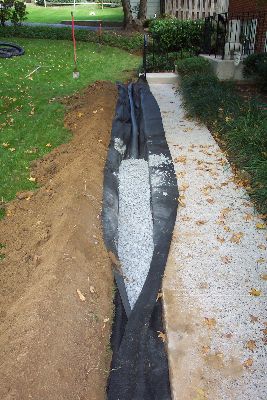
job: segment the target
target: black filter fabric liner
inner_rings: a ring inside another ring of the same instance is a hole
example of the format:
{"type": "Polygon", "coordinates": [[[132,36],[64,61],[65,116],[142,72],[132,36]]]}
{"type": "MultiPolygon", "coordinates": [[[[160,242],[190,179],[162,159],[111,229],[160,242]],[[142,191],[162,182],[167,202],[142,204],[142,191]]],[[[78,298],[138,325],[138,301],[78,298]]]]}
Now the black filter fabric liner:
{"type": "MultiPolygon", "coordinates": [[[[158,336],[160,332],[164,332],[162,317],[162,303],[157,294],[161,289],[163,275],[167,259],[177,212],[178,189],[174,168],[172,163],[149,167],[151,187],[151,206],[153,222],[153,229],[154,251],[148,275],[143,288],[133,309],[130,308],[123,277],[118,268],[114,265],[114,276],[116,285],[115,304],[115,315],[111,340],[113,355],[107,391],[107,400],[171,400],[167,355],[164,342],[158,336]],[[160,171],[168,175],[168,179],[157,185],[153,185],[153,178],[160,171]]],[[[112,134],[104,174],[103,221],[104,239],[108,250],[118,259],[117,246],[118,240],[119,190],[118,173],[121,160],[128,158],[143,158],[147,160],[150,154],[163,155],[171,159],[170,152],[166,141],[159,107],[145,80],[139,79],[137,83],[126,85],[118,84],[118,99],[112,127],[112,134]],[[116,150],[116,143],[120,139],[125,147],[125,152],[116,150]]]]}

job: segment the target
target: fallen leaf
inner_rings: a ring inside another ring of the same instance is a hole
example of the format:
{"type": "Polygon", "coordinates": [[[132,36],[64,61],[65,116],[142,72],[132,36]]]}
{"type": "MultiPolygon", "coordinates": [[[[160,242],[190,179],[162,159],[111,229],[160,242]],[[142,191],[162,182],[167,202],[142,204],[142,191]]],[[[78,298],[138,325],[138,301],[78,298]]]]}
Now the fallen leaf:
{"type": "Polygon", "coordinates": [[[253,215],[251,214],[245,214],[245,216],[243,217],[245,221],[248,221],[253,219],[253,215]]]}
{"type": "Polygon", "coordinates": [[[265,263],[266,260],[263,258],[258,259],[256,260],[258,264],[259,263],[265,263]]]}
{"type": "Polygon", "coordinates": [[[2,146],[5,148],[9,147],[11,145],[8,143],[2,143],[2,146]]]}
{"type": "Polygon", "coordinates": [[[84,295],[83,295],[79,289],[76,290],[79,297],[81,301],[85,301],[86,300],[84,295]]]}
{"type": "Polygon", "coordinates": [[[196,221],[196,224],[199,226],[203,225],[207,223],[207,221],[203,220],[200,220],[196,221]]]}
{"type": "Polygon", "coordinates": [[[257,223],[256,226],[258,229],[266,229],[266,225],[263,223],[257,223]]]}
{"type": "Polygon", "coordinates": [[[37,181],[36,180],[36,178],[35,177],[31,177],[27,179],[30,181],[33,182],[37,181]]]}
{"type": "Polygon", "coordinates": [[[95,293],[96,292],[94,287],[92,286],[91,285],[89,289],[91,293],[95,293]]]}
{"type": "Polygon", "coordinates": [[[156,301],[157,301],[164,296],[163,295],[163,294],[160,290],[157,295],[156,301]]]}
{"type": "Polygon", "coordinates": [[[206,345],[203,345],[202,348],[202,352],[203,354],[207,354],[210,350],[210,346],[206,345]]]}
{"type": "Polygon", "coordinates": [[[216,320],[213,318],[205,318],[207,317],[204,318],[204,322],[208,327],[209,329],[213,329],[216,325],[216,320]]]}
{"type": "Polygon", "coordinates": [[[208,203],[213,204],[215,203],[215,200],[212,198],[208,198],[207,201],[208,203]]]}
{"type": "Polygon", "coordinates": [[[196,395],[193,399],[194,400],[206,400],[207,398],[205,390],[201,388],[197,388],[195,389],[196,395]]]}
{"type": "Polygon", "coordinates": [[[259,318],[255,316],[251,315],[250,314],[251,322],[255,323],[253,322],[258,322],[259,318]]]}
{"type": "Polygon", "coordinates": [[[263,274],[259,277],[261,277],[261,279],[267,281],[267,274],[263,274]]]}
{"type": "Polygon", "coordinates": [[[227,256],[221,256],[222,261],[226,264],[229,264],[231,262],[232,258],[227,256]]]}
{"type": "Polygon", "coordinates": [[[51,143],[47,143],[46,146],[47,147],[52,147],[51,143]]]}
{"type": "Polygon", "coordinates": [[[250,358],[248,359],[245,361],[244,360],[243,366],[246,368],[248,368],[252,366],[253,364],[253,360],[250,358]]]}
{"type": "Polygon", "coordinates": [[[225,239],[220,237],[221,236],[217,236],[217,239],[221,244],[225,242],[225,239]]]}
{"type": "Polygon", "coordinates": [[[94,110],[93,113],[96,114],[97,112],[97,110],[94,110]]]}
{"type": "Polygon", "coordinates": [[[160,338],[164,343],[166,339],[166,334],[165,334],[162,332],[161,331],[157,331],[159,339],[160,338]]]}
{"type": "Polygon", "coordinates": [[[8,150],[12,152],[13,152],[17,149],[13,148],[9,148],[8,150]]]}
{"type": "Polygon", "coordinates": [[[254,288],[253,287],[249,293],[250,295],[255,296],[256,296],[256,297],[261,295],[261,291],[254,288]]]}
{"type": "Polygon", "coordinates": [[[186,205],[179,196],[178,201],[178,203],[183,207],[187,206],[186,205]]]}
{"type": "Polygon", "coordinates": [[[243,238],[244,234],[241,232],[237,233],[233,234],[233,235],[230,240],[233,243],[239,244],[241,239],[243,238]]]}
{"type": "Polygon", "coordinates": [[[187,160],[187,157],[185,156],[178,156],[180,157],[176,157],[174,160],[175,163],[181,163],[185,164],[187,160]]]}
{"type": "Polygon", "coordinates": [[[253,340],[249,340],[246,344],[246,345],[245,347],[251,351],[254,352],[254,351],[257,346],[256,347],[256,342],[253,340]]]}
{"type": "Polygon", "coordinates": [[[109,318],[106,318],[102,321],[105,323],[107,323],[109,320],[109,318]]]}
{"type": "Polygon", "coordinates": [[[260,249],[265,250],[267,249],[267,247],[263,244],[259,244],[257,247],[260,249]]]}
{"type": "Polygon", "coordinates": [[[262,331],[264,335],[267,335],[267,329],[263,329],[262,331]]]}

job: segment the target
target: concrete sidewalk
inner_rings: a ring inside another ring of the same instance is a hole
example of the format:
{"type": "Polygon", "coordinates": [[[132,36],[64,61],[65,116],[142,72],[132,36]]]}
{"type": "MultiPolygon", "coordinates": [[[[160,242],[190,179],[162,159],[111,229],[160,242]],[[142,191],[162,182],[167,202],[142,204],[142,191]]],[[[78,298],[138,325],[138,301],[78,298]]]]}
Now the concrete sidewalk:
{"type": "Polygon", "coordinates": [[[266,355],[267,326],[266,299],[267,272],[266,267],[266,226],[255,210],[246,192],[235,178],[231,168],[225,156],[206,127],[186,119],[180,94],[176,94],[173,84],[159,84],[151,83],[150,87],[160,107],[167,139],[174,162],[180,193],[180,204],[163,287],[167,340],[173,400],[266,400],[267,396],[266,372],[267,368],[266,355]]]}

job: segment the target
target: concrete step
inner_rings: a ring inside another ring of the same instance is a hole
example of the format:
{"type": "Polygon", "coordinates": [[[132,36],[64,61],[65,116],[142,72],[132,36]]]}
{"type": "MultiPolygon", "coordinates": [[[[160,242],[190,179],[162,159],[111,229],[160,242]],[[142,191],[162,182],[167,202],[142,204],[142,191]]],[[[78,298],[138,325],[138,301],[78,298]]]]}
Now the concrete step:
{"type": "Polygon", "coordinates": [[[176,73],[172,72],[165,72],[161,73],[148,73],[146,74],[147,82],[150,84],[177,84],[178,82],[178,76],[176,73]]]}

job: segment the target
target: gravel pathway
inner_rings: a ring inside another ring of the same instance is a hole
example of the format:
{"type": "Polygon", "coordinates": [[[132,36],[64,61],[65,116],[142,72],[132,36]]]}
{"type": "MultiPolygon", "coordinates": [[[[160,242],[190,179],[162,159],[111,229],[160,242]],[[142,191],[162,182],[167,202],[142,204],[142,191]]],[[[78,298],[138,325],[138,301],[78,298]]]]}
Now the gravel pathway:
{"type": "Polygon", "coordinates": [[[126,288],[131,308],[133,307],[142,289],[149,270],[154,248],[153,239],[153,227],[152,216],[150,206],[150,189],[148,164],[145,160],[130,159],[122,161],[119,171],[119,208],[118,241],[118,254],[120,259],[125,280],[126,288]]]}
{"type": "Polygon", "coordinates": [[[267,277],[266,226],[255,210],[240,181],[236,179],[228,162],[207,128],[187,119],[181,106],[181,97],[170,84],[151,84],[151,89],[160,107],[167,139],[175,165],[180,193],[180,205],[164,285],[165,312],[173,393],[173,399],[267,400],[266,352],[267,336],[266,291],[267,277]]]}

